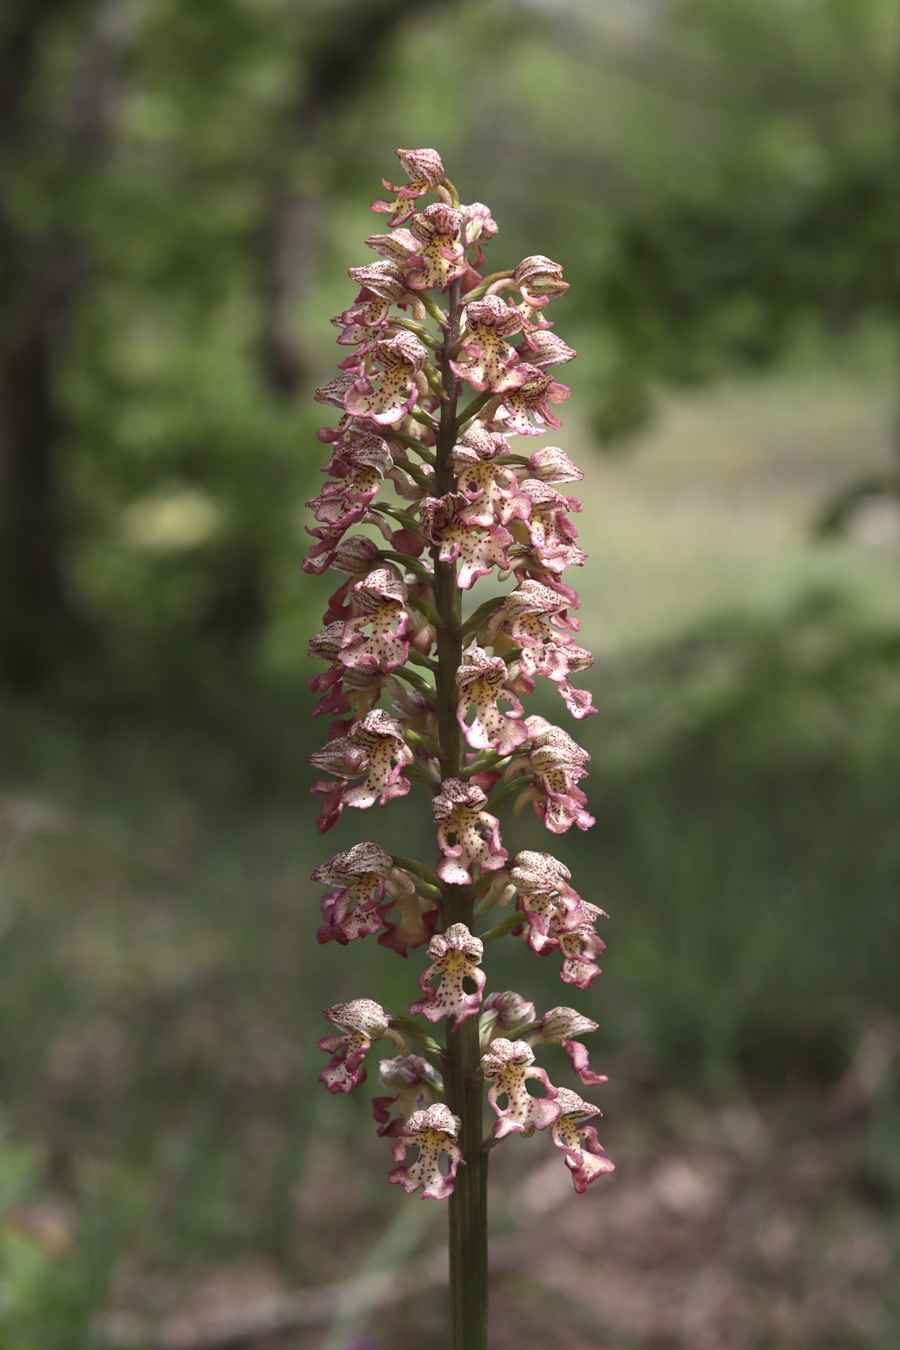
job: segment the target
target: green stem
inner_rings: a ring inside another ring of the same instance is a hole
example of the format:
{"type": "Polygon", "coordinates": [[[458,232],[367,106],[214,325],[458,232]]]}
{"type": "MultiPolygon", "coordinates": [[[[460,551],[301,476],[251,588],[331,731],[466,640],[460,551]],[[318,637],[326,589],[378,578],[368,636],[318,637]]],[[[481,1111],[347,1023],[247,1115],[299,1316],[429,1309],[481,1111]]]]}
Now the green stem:
{"type": "Polygon", "coordinates": [[[404,667],[400,667],[391,672],[399,678],[404,680],[419,692],[429,698],[434,699],[435,689],[424,679],[412,671],[404,667]]]}
{"type": "Polygon", "coordinates": [[[528,780],[518,775],[512,780],[504,784],[488,802],[487,806],[492,814],[513,796],[520,792],[527,790],[530,785],[528,780]]]}
{"type": "Polygon", "coordinates": [[[391,428],[389,439],[400,442],[416,452],[424,461],[430,464],[434,464],[434,454],[416,438],[395,428],[391,428]]]}
{"type": "Polygon", "coordinates": [[[435,672],[435,664],[430,658],[419,652],[415,648],[410,647],[408,656],[408,660],[412,663],[426,669],[430,672],[435,672]]]}
{"type": "Polygon", "coordinates": [[[508,916],[498,924],[480,935],[482,943],[489,943],[497,940],[507,935],[512,929],[522,926],[525,922],[525,917],[520,911],[508,916]]]}
{"type": "MultiPolygon", "coordinates": [[[[450,1350],[487,1350],[488,1307],[487,1262],[487,1155],[483,1148],[483,1086],[480,1076],[480,1051],[477,1015],[468,1017],[447,1038],[446,1094],[448,1106],[461,1120],[459,1144],[466,1165],[459,1167],[449,1201],[450,1350]]],[[[432,550],[435,607],[438,613],[437,642],[436,699],[440,742],[446,756],[441,769],[445,778],[460,778],[464,763],[464,739],[455,715],[458,699],[456,676],[462,660],[462,610],[455,563],[441,561],[437,545],[432,550]]],[[[440,359],[441,382],[444,396],[436,440],[435,491],[440,496],[452,491],[455,484],[452,455],[459,428],[458,411],[459,384],[450,366],[451,353],[459,335],[461,309],[459,280],[450,284],[448,317],[440,359]]],[[[443,927],[458,923],[473,926],[473,900],[468,887],[443,884],[443,927]]]]}
{"type": "Polygon", "coordinates": [[[430,477],[411,461],[404,456],[397,456],[394,461],[397,466],[402,469],[421,487],[428,491],[431,487],[431,481],[430,477]]]}
{"type": "Polygon", "coordinates": [[[414,572],[420,579],[431,585],[433,581],[432,573],[416,559],[412,558],[405,554],[389,549],[382,549],[378,551],[380,557],[400,563],[403,567],[414,572]]]}
{"type": "Polygon", "coordinates": [[[424,597],[409,593],[407,597],[409,604],[420,612],[433,626],[437,627],[439,622],[440,617],[438,612],[424,597]]]}
{"type": "Polygon", "coordinates": [[[460,423],[466,422],[475,416],[487,403],[491,398],[495,396],[493,390],[487,389],[475,397],[467,406],[460,415],[459,420],[460,423]]]}

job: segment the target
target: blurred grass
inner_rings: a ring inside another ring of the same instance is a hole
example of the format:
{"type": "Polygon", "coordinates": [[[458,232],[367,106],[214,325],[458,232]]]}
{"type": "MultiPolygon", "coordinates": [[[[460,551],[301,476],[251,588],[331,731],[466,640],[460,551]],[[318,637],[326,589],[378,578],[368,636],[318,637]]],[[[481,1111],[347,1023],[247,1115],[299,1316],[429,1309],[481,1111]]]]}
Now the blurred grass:
{"type": "Polygon", "coordinates": [[[892,502],[874,502],[860,513],[846,536],[819,542],[811,538],[813,525],[825,502],[849,482],[886,469],[893,462],[897,395],[883,352],[859,350],[824,366],[820,362],[761,379],[729,382],[667,399],[659,419],[636,440],[630,453],[597,457],[577,450],[577,430],[565,440],[573,456],[589,471],[578,492],[586,501],[579,523],[590,558],[577,583],[590,600],[582,615],[586,644],[599,653],[675,635],[710,614],[738,608],[773,612],[811,588],[832,587],[856,602],[863,612],[893,620],[900,618],[900,513],[892,502]]]}
{"type": "MultiPolygon", "coordinates": [[[[121,697],[107,709],[103,689],[90,692],[88,712],[7,706],[0,721],[4,774],[0,916],[0,1072],[9,1142],[0,1149],[0,1166],[20,1176],[16,1200],[2,1199],[6,1238],[37,1254],[0,1310],[10,1350],[92,1346],[91,1315],[105,1300],[164,1313],[205,1269],[262,1258],[300,1284],[350,1271],[399,1200],[383,1188],[384,1152],[371,1137],[366,1092],[336,1103],[315,1085],[322,1006],[364,993],[398,1009],[410,1000],[417,968],[370,942],[341,949],[315,946],[318,892],[307,876],[324,857],[370,833],[388,848],[429,857],[433,847],[423,804],[345,819],[326,841],[315,836],[305,757],[326,733],[289,668],[306,671],[298,612],[286,608],[267,675],[136,716],[121,697]],[[57,1238],[9,1236],[9,1213],[42,1214],[52,1204],[57,1238]],[[334,1218],[322,1210],[323,1186],[334,1203],[334,1218]]],[[[885,462],[891,392],[884,377],[865,369],[802,373],[680,400],[630,459],[594,459],[586,446],[584,539],[592,557],[582,583],[585,642],[602,653],[590,680],[601,713],[574,730],[592,754],[591,802],[599,823],[587,837],[549,838],[530,814],[503,827],[508,848],[548,848],[568,862],[585,896],[609,910],[607,972],[588,996],[558,982],[554,958],[537,963],[512,943],[492,950],[492,985],[519,987],[542,1006],[571,1001],[599,1020],[598,1059],[614,1056],[624,1071],[716,1097],[838,1080],[867,1026],[898,1017],[900,648],[895,546],[857,537],[823,547],[808,542],[812,503],[853,471],[885,462]]],[[[571,725],[548,695],[538,710],[571,725]]]]}

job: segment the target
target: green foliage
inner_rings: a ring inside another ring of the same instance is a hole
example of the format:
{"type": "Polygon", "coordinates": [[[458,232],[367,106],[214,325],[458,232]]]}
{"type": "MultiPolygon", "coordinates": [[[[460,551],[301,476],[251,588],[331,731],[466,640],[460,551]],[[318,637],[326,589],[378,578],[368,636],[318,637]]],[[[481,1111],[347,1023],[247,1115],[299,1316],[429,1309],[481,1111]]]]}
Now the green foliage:
{"type": "Polygon", "coordinates": [[[868,627],[836,597],[816,594],[777,619],[729,619],[686,637],[666,651],[650,653],[608,687],[587,740],[601,766],[600,817],[611,909],[624,927],[632,992],[626,1002],[645,1028],[663,1062],[700,1064],[726,1088],[744,1072],[774,1079],[798,1073],[831,1079],[838,1074],[861,1025],[895,1009],[900,927],[894,898],[900,875],[900,853],[892,823],[900,806],[900,782],[891,750],[900,729],[900,641],[895,632],[868,627]]]}
{"type": "Polygon", "coordinates": [[[509,0],[421,5],[407,16],[331,0],[298,9],[275,0],[229,0],[214,13],[168,0],[100,11],[85,2],[41,9],[24,108],[4,155],[7,224],[19,259],[4,283],[34,290],[63,245],[77,255],[78,290],[56,339],[51,373],[60,429],[54,458],[66,577],[109,672],[127,651],[143,666],[184,672],[226,659],[256,660],[284,601],[293,604],[300,513],[318,454],[305,394],[330,363],[330,284],[345,228],[358,237],[360,210],[343,219],[394,144],[412,141],[451,150],[476,195],[491,196],[511,260],[545,240],[573,283],[566,322],[580,327],[584,356],[573,387],[603,441],[623,441],[652,414],[658,389],[783,360],[801,346],[858,325],[896,322],[893,59],[897,14],[888,0],[741,3],[685,0],[662,7],[602,6],[571,0],[551,14],[509,0]],[[170,498],[205,512],[206,530],[132,529],[170,498]],[[81,83],[88,61],[106,61],[104,108],[84,112],[100,84],[81,83]],[[284,244],[279,215],[296,199],[306,203],[284,244]]]}
{"type": "Polygon", "coordinates": [[[583,315],[596,323],[607,353],[596,424],[602,438],[613,441],[637,429],[649,409],[649,392],[658,384],[686,384],[781,361],[816,335],[844,333],[861,323],[896,323],[898,308],[897,278],[893,258],[896,234],[894,56],[897,40],[895,8],[878,0],[849,5],[839,0],[801,7],[778,0],[753,6],[692,0],[669,7],[667,20],[620,45],[626,74],[643,85],[634,114],[645,114],[620,151],[619,174],[626,185],[601,211],[600,247],[583,260],[585,287],[578,287],[583,315]],[[654,96],[669,108],[653,109],[654,96]]]}
{"type": "Polygon", "coordinates": [[[108,1294],[113,1249],[98,1210],[86,1187],[79,1190],[76,1207],[61,1205],[46,1194],[46,1164],[35,1147],[16,1143],[3,1132],[0,1141],[0,1335],[7,1350],[79,1350],[95,1344],[94,1323],[96,1311],[108,1294]]]}

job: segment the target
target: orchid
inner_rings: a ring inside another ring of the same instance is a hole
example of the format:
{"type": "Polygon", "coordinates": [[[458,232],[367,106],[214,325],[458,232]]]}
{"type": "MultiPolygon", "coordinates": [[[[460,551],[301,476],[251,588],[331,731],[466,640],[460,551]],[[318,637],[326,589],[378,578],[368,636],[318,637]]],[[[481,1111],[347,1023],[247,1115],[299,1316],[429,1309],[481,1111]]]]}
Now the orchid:
{"type": "Polygon", "coordinates": [[[326,800],[319,817],[319,828],[322,833],[336,822],[345,806],[364,808],[375,804],[384,805],[388,801],[409,792],[411,783],[402,773],[403,768],[413,760],[413,754],[406,744],[403,726],[381,709],[374,709],[350,727],[349,734],[334,739],[310,757],[310,763],[346,781],[334,785],[323,779],[312,787],[313,793],[326,793],[326,800]],[[365,774],[362,782],[349,786],[349,780],[365,774]]]}
{"type": "Polygon", "coordinates": [[[436,868],[437,876],[449,885],[471,883],[473,867],[485,872],[500,868],[508,857],[499,840],[499,821],[481,808],[487,800],[486,794],[475,784],[455,777],[443,780],[440,792],[433,798],[432,807],[438,826],[436,839],[443,855],[436,868]]]}
{"type": "Polygon", "coordinates": [[[494,294],[467,306],[464,319],[465,327],[461,341],[465,360],[451,362],[451,367],[455,374],[469,383],[478,391],[489,389],[495,392],[501,392],[517,384],[514,369],[519,354],[505,339],[520,331],[523,323],[522,317],[516,309],[494,294]]]}
{"type": "Polygon", "coordinates": [[[408,1194],[422,1186],[424,1198],[442,1199],[452,1194],[457,1169],[464,1160],[457,1142],[461,1121],[444,1104],[437,1103],[426,1110],[413,1112],[393,1149],[394,1160],[402,1163],[410,1146],[419,1146],[419,1156],[411,1166],[395,1168],[389,1175],[388,1181],[402,1185],[408,1194]],[[450,1166],[446,1176],[441,1172],[440,1163],[443,1156],[448,1158],[450,1166]]]}
{"type": "Polygon", "coordinates": [[[450,926],[444,933],[435,935],[429,944],[428,953],[433,963],[423,971],[419,981],[426,997],[410,1006],[410,1013],[419,1012],[431,1021],[437,1021],[444,1017],[454,1017],[453,1030],[457,1029],[461,1021],[477,1012],[486,978],[485,973],[479,968],[483,955],[483,942],[472,934],[464,924],[457,923],[450,926]],[[437,989],[430,987],[428,982],[437,975],[441,979],[437,989]],[[467,979],[475,986],[473,992],[465,992],[464,983],[467,979]]]}
{"type": "Polygon", "coordinates": [[[405,1055],[381,1061],[379,1067],[379,1080],[391,1095],[373,1098],[373,1115],[379,1127],[377,1132],[379,1136],[398,1137],[403,1131],[404,1125],[416,1110],[434,1103],[438,1092],[434,1070],[423,1057],[415,1055],[405,1055]],[[391,1117],[391,1109],[394,1105],[399,1107],[399,1114],[391,1117]]]}
{"type": "Polygon", "coordinates": [[[568,291],[561,264],[535,253],[510,269],[482,274],[486,246],[499,230],[485,203],[464,204],[434,149],[397,151],[407,183],[383,182],[389,196],[372,203],[387,225],[364,241],[378,258],[348,271],[357,291],[334,321],[342,354],[338,373],[315,393],[337,416],[317,436],[329,450],[325,484],[310,500],[312,546],[302,566],[314,577],[334,570],[339,579],[308,652],[327,667],[311,679],[317,715],[330,718],[326,743],[312,755],[322,834],[336,825],[346,808],[381,808],[419,788],[428,794],[436,847],[430,863],[394,855],[370,839],[347,847],[316,867],[312,878],[324,886],[318,941],[343,945],[371,936],[400,955],[427,944],[417,998],[400,1017],[369,998],[355,998],[324,1011],[335,1032],[318,1043],[331,1058],[319,1078],[330,1093],[350,1093],[366,1080],[368,1052],[376,1041],[387,1041],[393,1057],[380,1060],[381,1094],[371,1102],[379,1136],[394,1141],[390,1183],[450,1204],[450,1350],[486,1350],[486,1176],[489,1151],[513,1137],[548,1130],[580,1192],[611,1168],[588,1121],[598,1110],[569,1088],[552,1083],[535,1052],[552,1056],[587,1089],[607,1081],[591,1069],[583,1036],[598,1029],[595,1019],[564,1005],[542,1013],[517,990],[490,990],[484,960],[488,942],[511,935],[531,954],[556,957],[564,984],[587,991],[599,971],[601,907],[577,893],[564,862],[533,847],[508,857],[496,811],[509,802],[517,814],[530,804],[550,836],[593,825],[583,785],[590,756],[566,730],[524,708],[539,676],[555,684],[570,715],[579,720],[595,712],[589,691],[571,683],[593,660],[577,642],[579,598],[563,576],[586,560],[572,518],[582,506],[564,487],[584,477],[563,448],[533,441],[561,425],[556,409],[570,394],[551,372],[576,357],[547,316],[548,306],[568,291]],[[484,1095],[496,1116],[489,1138],[481,1138],[484,1095]],[[490,599],[470,603],[470,592],[486,577],[490,599]]]}
{"type": "Polygon", "coordinates": [[[409,229],[419,246],[407,263],[408,284],[417,290],[446,289],[450,282],[464,273],[467,268],[465,245],[462,236],[462,217],[459,211],[442,203],[434,203],[412,219],[409,229]]]}
{"type": "Polygon", "coordinates": [[[524,1041],[511,1041],[505,1038],[497,1038],[491,1042],[481,1060],[482,1072],[490,1084],[487,1093],[487,1100],[499,1116],[493,1132],[498,1139],[511,1132],[530,1134],[536,1129],[544,1129],[557,1118],[559,1111],[552,1100],[559,1092],[551,1085],[545,1070],[534,1067],[534,1051],[524,1041]],[[543,1098],[530,1095],[525,1084],[528,1078],[536,1079],[542,1083],[547,1095],[543,1098]],[[498,1099],[505,1095],[507,1099],[507,1106],[501,1109],[498,1099]]]}
{"type": "Polygon", "coordinates": [[[359,843],[315,869],[311,879],[340,887],[322,898],[322,911],[325,924],[318,930],[319,943],[334,939],[343,945],[356,937],[378,931],[383,921],[382,905],[389,890],[393,899],[387,904],[390,908],[395,900],[415,894],[415,886],[411,879],[395,865],[391,857],[375,843],[359,843]]]}
{"type": "Polygon", "coordinates": [[[372,351],[363,357],[361,374],[343,392],[343,407],[350,416],[364,419],[380,426],[398,425],[412,409],[422,389],[422,381],[417,379],[427,358],[427,350],[412,333],[401,331],[394,336],[376,342],[372,351]],[[376,363],[384,368],[379,372],[373,368],[376,363]],[[372,381],[380,378],[380,384],[376,386],[372,381]]]}
{"type": "Polygon", "coordinates": [[[593,1085],[606,1082],[608,1077],[593,1072],[589,1067],[587,1048],[573,1038],[577,1035],[597,1030],[598,1023],[567,1006],[559,1006],[544,1013],[537,1028],[528,1038],[531,1045],[546,1043],[559,1043],[568,1055],[573,1069],[585,1085],[593,1085]]]}
{"type": "Polygon", "coordinates": [[[502,658],[490,656],[484,649],[474,646],[463,654],[463,663],[456,674],[460,697],[456,715],[470,746],[483,749],[495,748],[502,757],[509,754],[527,739],[527,727],[515,719],[520,718],[523,710],[519,697],[508,688],[509,670],[502,658]],[[513,706],[510,714],[504,714],[498,707],[499,698],[505,698],[513,706]],[[471,708],[476,712],[471,724],[467,724],[465,719],[471,708]]]}
{"type": "Polygon", "coordinates": [[[364,1057],[373,1041],[384,1038],[393,1039],[405,1049],[405,1041],[392,1032],[387,1015],[382,1007],[372,1000],[363,998],[324,1009],[324,1016],[340,1029],[341,1035],[321,1038],[317,1048],[333,1055],[330,1063],[320,1075],[320,1081],[333,1093],[351,1091],[367,1078],[364,1057]]]}
{"type": "Polygon", "coordinates": [[[494,524],[484,528],[473,518],[467,509],[467,499],[463,493],[448,494],[440,498],[426,497],[419,503],[422,533],[427,542],[436,547],[438,559],[443,562],[461,561],[456,582],[462,589],[469,589],[477,579],[490,573],[493,567],[508,569],[509,561],[506,550],[513,541],[513,535],[502,526],[494,524]]]}
{"type": "Polygon", "coordinates": [[[501,1036],[518,1031],[535,1023],[536,1017],[535,1005],[524,999],[515,991],[494,991],[483,1000],[480,1021],[480,1034],[482,1046],[485,1050],[494,1038],[494,1033],[499,1032],[501,1036]]]}
{"type": "Polygon", "coordinates": [[[568,1089],[559,1089],[557,1096],[558,1117],[551,1127],[551,1136],[555,1145],[564,1152],[566,1165],[572,1174],[575,1190],[580,1194],[584,1192],[589,1184],[601,1175],[614,1169],[614,1164],[604,1156],[594,1126],[584,1125],[584,1121],[599,1113],[597,1108],[585,1102],[575,1093],[568,1089]]]}
{"type": "Polygon", "coordinates": [[[521,752],[506,771],[508,777],[521,770],[532,785],[519,801],[533,800],[535,812],[543,818],[548,829],[555,833],[564,833],[574,825],[584,831],[594,824],[594,819],[586,810],[586,795],[576,784],[588,773],[585,766],[591,757],[564,731],[537,715],[525,719],[527,741],[521,752]]]}

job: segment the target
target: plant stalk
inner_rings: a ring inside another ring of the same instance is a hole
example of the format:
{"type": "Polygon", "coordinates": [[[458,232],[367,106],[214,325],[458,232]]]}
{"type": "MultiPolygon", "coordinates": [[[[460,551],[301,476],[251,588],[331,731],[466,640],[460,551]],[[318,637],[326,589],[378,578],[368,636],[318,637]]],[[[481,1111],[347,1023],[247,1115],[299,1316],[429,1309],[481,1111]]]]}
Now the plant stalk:
{"type": "MultiPolygon", "coordinates": [[[[455,1032],[447,1030],[446,1094],[448,1106],[461,1120],[459,1143],[465,1163],[456,1174],[449,1210],[450,1350],[487,1350],[488,1318],[487,1250],[487,1153],[482,1149],[483,1111],[478,1016],[467,1017],[455,1032]]],[[[440,741],[445,757],[442,767],[443,778],[460,777],[464,763],[464,742],[456,716],[458,693],[456,679],[462,656],[461,598],[454,563],[440,561],[437,547],[432,548],[435,606],[438,616],[436,690],[440,741]]],[[[438,496],[451,492],[454,485],[452,451],[457,438],[459,384],[450,366],[451,352],[459,336],[461,307],[459,280],[450,283],[448,319],[440,354],[440,376],[444,398],[436,444],[435,483],[438,496]]],[[[457,922],[473,926],[473,901],[467,887],[444,884],[442,910],[444,929],[457,922]]]]}

